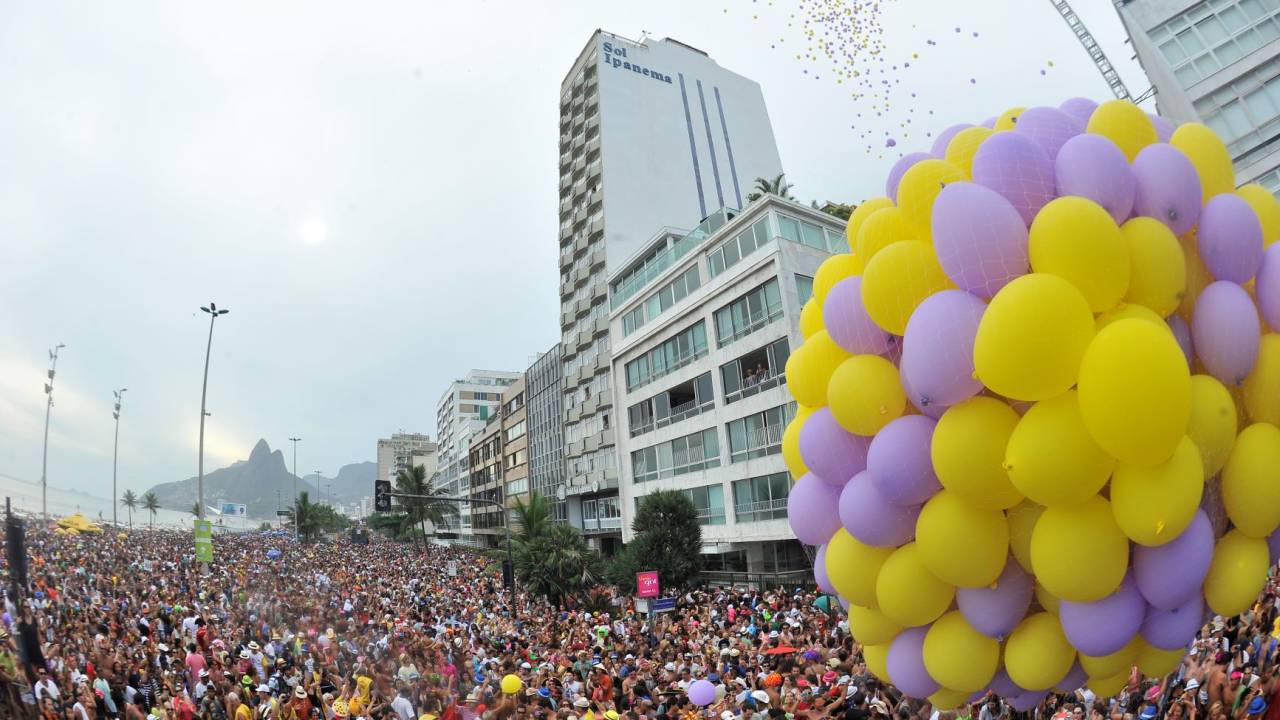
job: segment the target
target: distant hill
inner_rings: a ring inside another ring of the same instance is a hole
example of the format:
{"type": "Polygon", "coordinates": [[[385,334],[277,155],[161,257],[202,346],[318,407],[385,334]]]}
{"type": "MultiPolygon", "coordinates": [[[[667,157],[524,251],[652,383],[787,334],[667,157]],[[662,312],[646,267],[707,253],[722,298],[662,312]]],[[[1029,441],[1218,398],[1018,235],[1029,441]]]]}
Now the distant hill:
{"type": "MultiPolygon", "coordinates": [[[[206,473],[204,480],[205,507],[217,508],[222,501],[246,504],[250,517],[274,520],[277,507],[288,507],[294,488],[295,477],[287,470],[282,451],[272,451],[266,440],[258,440],[247,460],[237,461],[227,467],[206,473]]],[[[197,478],[193,477],[186,480],[159,484],[151,488],[163,508],[186,511],[195,504],[197,497],[197,478]]],[[[309,492],[312,503],[321,500],[315,486],[304,479],[297,481],[298,492],[309,492]]],[[[335,495],[339,485],[334,481],[335,495]]],[[[344,469],[357,466],[348,465],[344,469]]]]}
{"type": "MultiPolygon", "coordinates": [[[[365,497],[373,495],[373,484],[377,474],[377,462],[366,461],[342,466],[335,477],[331,478],[315,474],[305,475],[303,479],[319,489],[321,493],[331,492],[335,503],[354,503],[365,497]],[[332,485],[326,490],[326,484],[332,485]]],[[[322,493],[318,498],[322,499],[326,497],[322,493]]]]}

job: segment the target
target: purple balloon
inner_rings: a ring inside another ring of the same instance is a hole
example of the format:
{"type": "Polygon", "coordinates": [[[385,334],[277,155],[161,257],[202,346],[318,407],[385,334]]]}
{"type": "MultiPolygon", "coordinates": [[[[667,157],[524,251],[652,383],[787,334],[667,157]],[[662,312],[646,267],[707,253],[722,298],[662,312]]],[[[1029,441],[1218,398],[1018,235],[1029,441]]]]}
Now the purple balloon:
{"type": "Polygon", "coordinates": [[[1210,198],[1201,211],[1197,229],[1198,252],[1206,267],[1215,279],[1244,284],[1257,273],[1263,254],[1263,237],[1262,228],[1257,215],[1247,201],[1232,193],[1223,193],[1210,198]]]}
{"type": "Polygon", "coordinates": [[[1268,324],[1273,331],[1280,331],[1280,242],[1276,242],[1267,247],[1264,251],[1258,272],[1255,288],[1259,309],[1268,324]]]}
{"type": "Polygon", "coordinates": [[[1175,313],[1166,318],[1166,322],[1174,336],[1187,361],[1189,369],[1194,369],[1193,356],[1194,358],[1191,329],[1179,314],[1175,313]]]}
{"type": "Polygon", "coordinates": [[[961,613],[973,628],[985,635],[1001,640],[1011,632],[1024,617],[1034,595],[1035,581],[1015,560],[1009,560],[995,583],[989,587],[974,588],[962,587],[956,589],[956,603],[961,613]]]}
{"type": "Polygon", "coordinates": [[[918,415],[909,415],[897,418],[882,428],[872,440],[867,456],[867,469],[883,496],[894,504],[909,506],[920,505],[939,490],[941,486],[934,472],[931,460],[931,439],[936,422],[930,418],[918,415]]]}
{"type": "Polygon", "coordinates": [[[997,672],[990,684],[990,689],[1001,697],[1008,698],[1028,692],[1015,684],[1009,677],[1005,669],[1002,666],[997,672]]]}
{"type": "Polygon", "coordinates": [[[973,127],[973,125],[966,123],[960,123],[949,127],[942,131],[935,140],[931,148],[931,154],[937,157],[944,157],[948,146],[951,140],[961,131],[968,128],[973,127]]]}
{"type": "Polygon", "coordinates": [[[933,154],[922,152],[914,152],[900,158],[892,167],[886,182],[886,195],[896,203],[897,199],[896,195],[899,184],[903,176],[908,169],[920,161],[928,159],[936,159],[933,154]]]}
{"type": "Polygon", "coordinates": [[[1028,691],[1016,696],[1007,698],[1009,704],[1012,709],[1021,712],[1027,712],[1032,710],[1041,704],[1048,695],[1048,690],[1040,691],[1028,691]]]}
{"type": "Polygon", "coordinates": [[[983,120],[980,124],[980,126],[990,129],[994,128],[994,124],[995,124],[998,118],[996,116],[992,116],[983,120]]]}
{"type": "Polygon", "coordinates": [[[802,543],[810,545],[819,545],[827,542],[841,527],[838,509],[840,489],[823,481],[812,474],[806,474],[792,486],[788,499],[788,519],[795,535],[802,543]]]}
{"type": "Polygon", "coordinates": [[[1101,135],[1083,133],[1068,140],[1057,153],[1055,161],[1055,178],[1058,194],[1084,197],[1102,205],[1118,224],[1128,219],[1133,207],[1136,183],[1132,170],[1124,153],[1114,142],[1101,135]]]}
{"type": "Polygon", "coordinates": [[[982,384],[974,378],[973,347],[978,327],[987,305],[975,296],[962,290],[946,290],[927,297],[911,315],[904,337],[902,359],[900,365],[901,376],[910,383],[913,404],[928,407],[935,404],[949,406],[964,401],[982,390],[982,384]]]}
{"type": "Polygon", "coordinates": [[[914,536],[916,522],[922,506],[908,506],[891,504],[879,490],[868,472],[864,471],[854,476],[844,487],[840,495],[838,508],[839,516],[844,527],[852,536],[864,544],[880,547],[897,547],[910,541],[914,536]]]}
{"type": "Polygon", "coordinates": [[[715,685],[704,679],[698,679],[691,683],[688,688],[687,693],[688,698],[691,703],[700,707],[709,705],[716,701],[716,689],[715,685]]]}
{"type": "Polygon", "coordinates": [[[836,344],[851,354],[884,354],[891,346],[892,336],[876,325],[869,316],[862,302],[860,276],[852,276],[839,281],[829,290],[823,305],[823,320],[829,335],[836,344]]]}
{"type": "Polygon", "coordinates": [[[1073,665],[1067,676],[1054,685],[1054,690],[1063,693],[1074,693],[1075,690],[1085,686],[1088,681],[1087,674],[1078,661],[1073,665]]]}
{"type": "Polygon", "coordinates": [[[1143,639],[1152,646],[1164,650],[1174,650],[1187,647],[1202,625],[1204,617],[1204,600],[1199,592],[1192,594],[1189,600],[1182,606],[1172,610],[1164,610],[1153,607],[1149,607],[1139,633],[1143,639]]]}
{"type": "Polygon", "coordinates": [[[994,190],[1008,200],[1028,227],[1042,207],[1056,196],[1056,187],[1053,160],[1035,140],[1015,132],[1001,132],[991,136],[980,145],[973,159],[972,176],[974,181],[994,190]]]}
{"type": "Polygon", "coordinates": [[[1267,539],[1270,556],[1271,566],[1280,562],[1280,528],[1270,534],[1267,539]]]}
{"type": "Polygon", "coordinates": [[[1116,591],[1100,600],[1087,603],[1078,603],[1065,600],[1060,600],[1059,617],[1065,636],[1077,650],[1087,655],[1100,656],[1110,654],[1119,650],[1131,640],[1141,627],[1146,611],[1146,604],[1130,573],[1116,591]]]}
{"type": "Polygon", "coordinates": [[[826,482],[838,487],[843,485],[852,477],[866,468],[866,455],[871,439],[853,435],[838,424],[827,407],[813,412],[802,426],[799,437],[799,447],[802,458],[810,472],[826,482]]]}
{"type": "Polygon", "coordinates": [[[954,182],[943,188],[934,201],[931,218],[934,247],[943,270],[957,286],[983,298],[990,298],[1005,285],[1028,271],[1028,229],[1022,215],[1002,194],[986,186],[968,182],[954,182]]]}
{"type": "Polygon", "coordinates": [[[1075,97],[1067,100],[1060,104],[1059,109],[1078,120],[1082,125],[1086,125],[1094,112],[1099,105],[1095,102],[1087,98],[1079,97],[1075,97]]]}
{"type": "Polygon", "coordinates": [[[944,414],[948,407],[939,403],[931,403],[927,405],[922,405],[908,378],[900,374],[900,378],[904,392],[911,403],[918,411],[936,420],[940,418],[944,414]]]}
{"type": "Polygon", "coordinates": [[[1216,281],[1205,288],[1196,302],[1191,323],[1194,345],[1197,355],[1210,374],[1229,386],[1240,386],[1252,369],[1259,350],[1261,329],[1257,312],[1247,291],[1233,282],[1216,281]]]}
{"type": "Polygon", "coordinates": [[[1084,124],[1074,117],[1056,107],[1032,107],[1021,113],[1015,126],[1014,132],[1027,136],[1036,142],[1048,155],[1051,159],[1056,157],[1061,147],[1070,139],[1084,132],[1084,124]]]}
{"type": "Polygon", "coordinates": [[[906,694],[916,698],[925,698],[939,689],[940,685],[928,674],[923,661],[923,642],[929,626],[907,628],[893,640],[888,650],[886,664],[891,683],[906,694]]]}
{"type": "Polygon", "coordinates": [[[1147,116],[1151,121],[1157,133],[1158,142],[1167,143],[1176,129],[1174,123],[1168,119],[1152,113],[1147,113],[1147,116]]]}
{"type": "Polygon", "coordinates": [[[815,582],[819,590],[825,593],[833,595],[839,594],[836,589],[831,583],[825,567],[825,560],[826,544],[821,544],[815,553],[814,566],[814,570],[815,582]]]}
{"type": "Polygon", "coordinates": [[[1214,528],[1205,510],[1198,509],[1191,522],[1178,536],[1166,544],[1154,547],[1134,545],[1132,566],[1135,584],[1145,600],[1155,609],[1173,610],[1183,606],[1193,595],[1198,596],[1208,571],[1214,548],[1214,528]]]}
{"type": "Polygon", "coordinates": [[[1151,217],[1165,223],[1177,235],[1182,235],[1192,229],[1197,223],[1202,205],[1202,191],[1197,171],[1189,159],[1177,148],[1165,143],[1156,143],[1143,148],[1133,160],[1132,171],[1136,181],[1134,208],[1135,214],[1151,217]]]}

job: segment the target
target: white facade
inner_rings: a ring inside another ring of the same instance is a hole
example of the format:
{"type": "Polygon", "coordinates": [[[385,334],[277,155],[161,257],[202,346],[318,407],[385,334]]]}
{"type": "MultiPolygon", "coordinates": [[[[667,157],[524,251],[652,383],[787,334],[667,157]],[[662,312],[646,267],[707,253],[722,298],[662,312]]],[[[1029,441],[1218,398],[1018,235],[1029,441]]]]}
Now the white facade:
{"type": "MultiPolygon", "coordinates": [[[[487,419],[500,413],[502,390],[523,375],[517,372],[481,370],[473,369],[463,378],[453,381],[437,403],[437,435],[438,439],[437,468],[432,479],[434,486],[447,496],[467,496],[469,489],[469,455],[471,434],[484,427],[487,419]]],[[[459,522],[464,531],[470,527],[470,514],[464,505],[459,511],[459,522]]]]}
{"type": "MultiPolygon", "coordinates": [[[[789,570],[804,558],[786,521],[786,495],[791,483],[781,455],[781,435],[795,410],[782,372],[789,352],[803,341],[798,329],[800,311],[812,288],[812,276],[832,251],[847,251],[843,221],[804,206],[768,195],[708,234],[696,231],[683,239],[660,238],[657,242],[669,258],[639,289],[634,289],[611,313],[610,328],[615,350],[612,363],[619,420],[620,506],[624,541],[629,539],[638,499],[656,489],[688,491],[701,512],[704,547],[711,568],[757,573],[789,570]]],[[[616,287],[634,267],[634,263],[611,278],[616,287]]],[[[653,255],[646,249],[639,259],[653,255]]]]}
{"type": "Polygon", "coordinates": [[[396,432],[389,438],[377,440],[378,479],[394,481],[399,471],[418,464],[426,464],[428,477],[435,471],[435,462],[436,444],[427,434],[396,432]]]}
{"type": "Polygon", "coordinates": [[[581,528],[580,499],[603,493],[616,497],[617,467],[610,372],[608,271],[636,252],[663,225],[691,228],[722,207],[741,207],[756,177],[775,177],[782,168],[760,86],[719,66],[703,52],[670,39],[635,42],[600,30],[594,33],[562,82],[560,140],[560,221],[561,319],[564,380],[565,453],[569,520],[581,528]]]}
{"type": "Polygon", "coordinates": [[[1142,65],[1155,88],[1160,113],[1177,123],[1204,122],[1224,140],[1234,161],[1238,185],[1256,181],[1280,197],[1280,0],[1116,0],[1117,9],[1142,65]]]}

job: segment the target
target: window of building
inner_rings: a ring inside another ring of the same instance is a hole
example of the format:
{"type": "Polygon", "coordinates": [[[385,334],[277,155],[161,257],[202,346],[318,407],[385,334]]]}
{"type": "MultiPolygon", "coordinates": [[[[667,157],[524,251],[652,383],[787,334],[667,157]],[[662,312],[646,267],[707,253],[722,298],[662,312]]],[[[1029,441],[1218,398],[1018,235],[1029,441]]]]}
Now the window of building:
{"type": "Polygon", "coordinates": [[[623,331],[625,337],[646,323],[652,320],[686,297],[700,286],[700,278],[697,265],[694,265],[644,300],[641,305],[623,316],[623,331]]]}
{"type": "Polygon", "coordinates": [[[1150,31],[1149,36],[1171,67],[1180,85],[1186,89],[1224,67],[1241,59],[1271,41],[1280,38],[1280,4],[1273,0],[1207,0],[1193,6],[1150,31]]]}
{"type": "Polygon", "coordinates": [[[766,282],[743,295],[715,312],[716,333],[718,346],[723,346],[760,329],[781,317],[783,310],[777,278],[771,278],[766,282]]]}
{"type": "Polygon", "coordinates": [[[818,225],[791,217],[782,213],[778,213],[779,234],[785,239],[798,243],[810,246],[823,251],[828,251],[828,244],[822,227],[818,225]]]}
{"type": "Polygon", "coordinates": [[[721,373],[726,405],[741,399],[786,383],[785,367],[789,354],[789,341],[785,337],[745,354],[721,367],[721,373]]]}
{"type": "Polygon", "coordinates": [[[726,521],[723,493],[723,487],[719,484],[686,489],[683,492],[690,498],[698,512],[697,517],[699,525],[723,525],[726,521]]]}
{"type": "Polygon", "coordinates": [[[730,462],[734,463],[780,453],[782,434],[794,413],[794,403],[779,406],[735,420],[727,424],[730,449],[730,462]]]}
{"type": "Polygon", "coordinates": [[[529,488],[529,481],[527,477],[511,481],[505,484],[505,491],[507,496],[511,496],[528,492],[529,488]]]}
{"type": "Polygon", "coordinates": [[[593,532],[616,530],[621,530],[621,518],[619,496],[613,495],[585,500],[582,505],[583,531],[588,532],[593,532]]]}
{"type": "Polygon", "coordinates": [[[813,278],[808,276],[797,274],[795,278],[797,292],[800,304],[802,305],[808,301],[812,296],[813,292],[813,278]]]}
{"type": "Polygon", "coordinates": [[[1280,130],[1280,58],[1263,65],[1195,102],[1195,109],[1209,127],[1215,131],[1228,146],[1228,150],[1237,160],[1255,145],[1267,142],[1280,130]]]}
{"type": "Polygon", "coordinates": [[[761,521],[786,518],[790,479],[788,473],[783,472],[740,480],[733,482],[734,516],[737,523],[761,521]]]}
{"type": "Polygon", "coordinates": [[[659,427],[663,427],[695,416],[714,407],[714,394],[710,373],[705,373],[695,378],[676,385],[664,392],[635,404],[628,408],[630,435],[634,437],[659,427]]]}
{"type": "Polygon", "coordinates": [[[626,364],[627,388],[631,390],[664,376],[702,356],[707,352],[706,332],[704,322],[700,320],[643,355],[626,364]]]}
{"type": "Polygon", "coordinates": [[[827,229],[826,231],[827,243],[829,251],[833,253],[849,253],[850,251],[847,235],[842,232],[838,232],[827,229]]]}
{"type": "Polygon", "coordinates": [[[509,414],[518,410],[524,406],[524,393],[519,393],[504,405],[505,412],[509,414]]]}
{"type": "Polygon", "coordinates": [[[660,478],[665,478],[720,466],[717,432],[714,427],[632,452],[633,482],[644,482],[660,478]]]}
{"type": "Polygon", "coordinates": [[[765,573],[775,573],[811,570],[811,562],[799,540],[789,540],[763,543],[764,569],[765,573]]]}
{"type": "Polygon", "coordinates": [[[710,276],[714,277],[733,265],[759,248],[767,244],[771,238],[767,213],[743,232],[726,241],[708,254],[708,271],[710,276]]]}
{"type": "Polygon", "coordinates": [[[526,449],[519,449],[512,453],[506,455],[505,461],[507,470],[511,469],[526,462],[526,449]]]}
{"type": "Polygon", "coordinates": [[[505,439],[509,442],[524,435],[526,430],[526,421],[523,420],[510,427],[506,428],[505,433],[505,439]]]}

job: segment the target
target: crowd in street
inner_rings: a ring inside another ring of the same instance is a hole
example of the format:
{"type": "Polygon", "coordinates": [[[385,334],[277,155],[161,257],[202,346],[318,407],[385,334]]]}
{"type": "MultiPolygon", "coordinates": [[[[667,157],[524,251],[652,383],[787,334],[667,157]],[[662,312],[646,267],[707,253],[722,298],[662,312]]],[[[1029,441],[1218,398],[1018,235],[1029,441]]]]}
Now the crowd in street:
{"type": "MultiPolygon", "coordinates": [[[[974,697],[972,704],[943,713],[873,678],[838,611],[831,615],[813,593],[794,588],[765,590],[705,588],[678,592],[676,610],[652,616],[636,613],[630,598],[609,590],[558,609],[519,592],[513,602],[494,562],[470,549],[394,543],[375,536],[367,546],[337,542],[297,546],[291,538],[262,533],[218,536],[209,575],[201,575],[189,532],[140,531],[127,534],[59,535],[38,528],[28,531],[30,593],[24,612],[37,623],[42,662],[28,678],[17,653],[17,608],[9,601],[0,632],[0,717],[153,720],[322,720],[368,718],[394,720],[884,720],[998,720],[1016,714],[998,698],[974,697]],[[694,707],[685,691],[698,678],[716,684],[716,702],[694,707]],[[503,693],[501,680],[511,674],[522,680],[518,693],[503,693]]],[[[1136,673],[1118,697],[1100,699],[1086,690],[1050,696],[1031,714],[1036,720],[1280,720],[1280,649],[1274,631],[1276,586],[1273,581],[1254,609],[1239,617],[1210,621],[1181,670],[1167,678],[1142,678],[1136,673]]]]}

